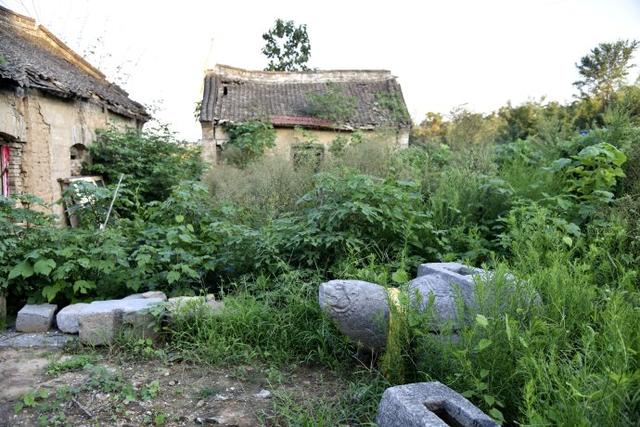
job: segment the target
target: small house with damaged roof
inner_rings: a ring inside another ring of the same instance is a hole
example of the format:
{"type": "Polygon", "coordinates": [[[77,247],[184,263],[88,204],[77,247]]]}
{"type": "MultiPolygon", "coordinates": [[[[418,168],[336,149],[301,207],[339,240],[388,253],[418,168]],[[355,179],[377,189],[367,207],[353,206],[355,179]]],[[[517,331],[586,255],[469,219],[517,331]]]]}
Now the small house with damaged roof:
{"type": "MultiPolygon", "coordinates": [[[[139,128],[150,118],[142,105],[130,99],[123,89],[107,81],[104,75],[72,50],[45,28],[29,18],[0,7],[0,188],[4,196],[16,194],[34,194],[50,204],[60,199],[64,182],[80,174],[82,161],[88,157],[87,147],[95,138],[96,130],[112,125],[118,128],[130,127],[139,128]]],[[[57,204],[52,207],[53,212],[63,218],[63,208],[57,204]]]]}
{"type": "Polygon", "coordinates": [[[408,145],[411,122],[399,83],[388,70],[346,70],[287,72],[251,71],[217,64],[214,69],[206,71],[203,97],[200,109],[203,151],[206,158],[214,164],[224,161],[224,148],[229,138],[225,128],[230,125],[258,120],[266,121],[272,125],[276,134],[275,146],[270,152],[295,160],[299,150],[314,149],[319,157],[324,157],[338,137],[347,137],[357,131],[365,138],[375,136],[375,140],[402,148],[408,145]]]}

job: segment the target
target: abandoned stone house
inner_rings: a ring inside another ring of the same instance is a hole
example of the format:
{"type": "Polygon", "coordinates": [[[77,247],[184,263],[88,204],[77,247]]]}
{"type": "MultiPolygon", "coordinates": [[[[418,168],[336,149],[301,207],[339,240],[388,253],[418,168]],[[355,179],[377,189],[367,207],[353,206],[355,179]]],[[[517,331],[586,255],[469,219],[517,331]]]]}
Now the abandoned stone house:
{"type": "Polygon", "coordinates": [[[0,7],[0,180],[2,195],[33,194],[52,206],[51,210],[64,222],[62,206],[53,203],[60,199],[63,183],[80,174],[82,162],[88,154],[87,147],[95,138],[96,130],[110,126],[139,128],[150,118],[143,106],[131,100],[125,91],[107,81],[104,75],[72,50],[45,28],[29,18],[0,7]]]}
{"type": "Polygon", "coordinates": [[[312,147],[320,158],[324,157],[333,141],[340,135],[347,136],[355,131],[359,131],[366,136],[376,134],[376,141],[407,147],[411,124],[400,86],[395,77],[387,70],[344,70],[287,72],[251,71],[223,65],[218,65],[206,72],[200,114],[202,134],[203,155],[212,163],[221,163],[224,157],[224,147],[229,138],[224,126],[255,120],[268,120],[274,127],[276,134],[275,146],[270,152],[294,160],[299,150],[309,150],[309,143],[300,140],[300,129],[304,130],[306,141],[313,141],[312,147]],[[336,90],[354,103],[352,111],[346,119],[338,121],[317,114],[312,103],[313,97],[336,90]]]}

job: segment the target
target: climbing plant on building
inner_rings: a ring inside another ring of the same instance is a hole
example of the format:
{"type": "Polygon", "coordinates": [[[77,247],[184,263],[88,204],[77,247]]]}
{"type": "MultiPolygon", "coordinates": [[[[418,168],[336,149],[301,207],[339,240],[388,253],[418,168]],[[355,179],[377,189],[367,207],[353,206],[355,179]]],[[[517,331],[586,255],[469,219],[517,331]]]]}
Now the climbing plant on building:
{"type": "Polygon", "coordinates": [[[256,120],[242,123],[226,124],[225,129],[229,137],[227,144],[231,149],[236,149],[238,153],[230,153],[226,157],[227,161],[238,166],[242,167],[262,156],[267,149],[275,146],[276,135],[272,125],[266,121],[256,120]]]}

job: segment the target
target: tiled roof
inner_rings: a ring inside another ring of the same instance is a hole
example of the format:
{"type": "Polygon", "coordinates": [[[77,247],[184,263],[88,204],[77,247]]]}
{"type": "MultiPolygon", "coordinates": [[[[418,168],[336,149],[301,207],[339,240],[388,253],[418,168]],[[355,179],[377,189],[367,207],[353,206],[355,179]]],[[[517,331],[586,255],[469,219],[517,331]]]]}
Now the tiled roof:
{"type": "Polygon", "coordinates": [[[130,99],[125,91],[118,86],[108,82],[103,74],[74,52],[45,28],[36,24],[33,19],[17,14],[0,6],[0,56],[4,59],[4,63],[0,64],[0,87],[6,85],[37,89],[58,97],[92,100],[101,104],[109,110],[123,116],[145,121],[151,118],[142,105],[130,99]]]}
{"type": "Polygon", "coordinates": [[[400,86],[394,77],[388,71],[368,70],[315,71],[299,72],[276,72],[250,71],[219,65],[206,74],[200,121],[205,122],[239,122],[269,118],[274,126],[292,127],[297,126],[315,128],[354,129],[371,129],[383,127],[409,127],[410,123],[400,86]],[[324,93],[329,89],[339,88],[343,95],[355,101],[353,114],[345,122],[337,123],[315,116],[310,101],[310,95],[324,93]],[[384,105],[381,101],[384,97],[396,99],[399,112],[390,110],[388,105],[384,105]]]}

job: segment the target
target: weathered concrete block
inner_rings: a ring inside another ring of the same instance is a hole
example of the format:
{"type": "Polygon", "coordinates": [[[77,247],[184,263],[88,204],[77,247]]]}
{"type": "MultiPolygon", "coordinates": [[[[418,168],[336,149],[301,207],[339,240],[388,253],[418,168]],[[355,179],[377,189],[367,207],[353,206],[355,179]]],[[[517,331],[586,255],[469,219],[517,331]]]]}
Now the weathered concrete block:
{"type": "Polygon", "coordinates": [[[56,320],[57,326],[59,330],[66,333],[75,334],[79,332],[79,327],[78,318],[83,308],[90,305],[87,303],[78,303],[69,305],[60,310],[56,316],[56,320]]]}
{"type": "Polygon", "coordinates": [[[53,304],[39,304],[37,305],[27,304],[19,311],[16,321],[16,330],[20,332],[46,332],[52,327],[54,316],[57,306],[53,304]]]}
{"type": "Polygon", "coordinates": [[[380,427],[444,427],[448,426],[477,427],[495,427],[500,425],[492,419],[461,395],[439,382],[427,382],[402,385],[388,388],[384,392],[379,405],[376,421],[380,427]]]}
{"type": "Polygon", "coordinates": [[[159,298],[137,298],[135,299],[109,300],[105,301],[96,301],[83,308],[78,316],[80,340],[84,343],[95,345],[111,344],[125,322],[137,324],[143,320],[136,320],[136,315],[148,310],[153,306],[164,301],[159,298]]]}
{"type": "Polygon", "coordinates": [[[128,300],[126,299],[138,299],[142,298],[147,299],[151,298],[156,299],[161,299],[166,302],[167,298],[167,297],[165,293],[161,291],[148,291],[148,292],[132,294],[122,299],[128,300]]]}
{"type": "Polygon", "coordinates": [[[373,283],[356,280],[334,280],[321,284],[319,290],[319,302],[322,309],[336,324],[340,331],[355,341],[370,349],[381,349],[385,347],[387,335],[389,312],[389,297],[385,288],[373,283]]]}

